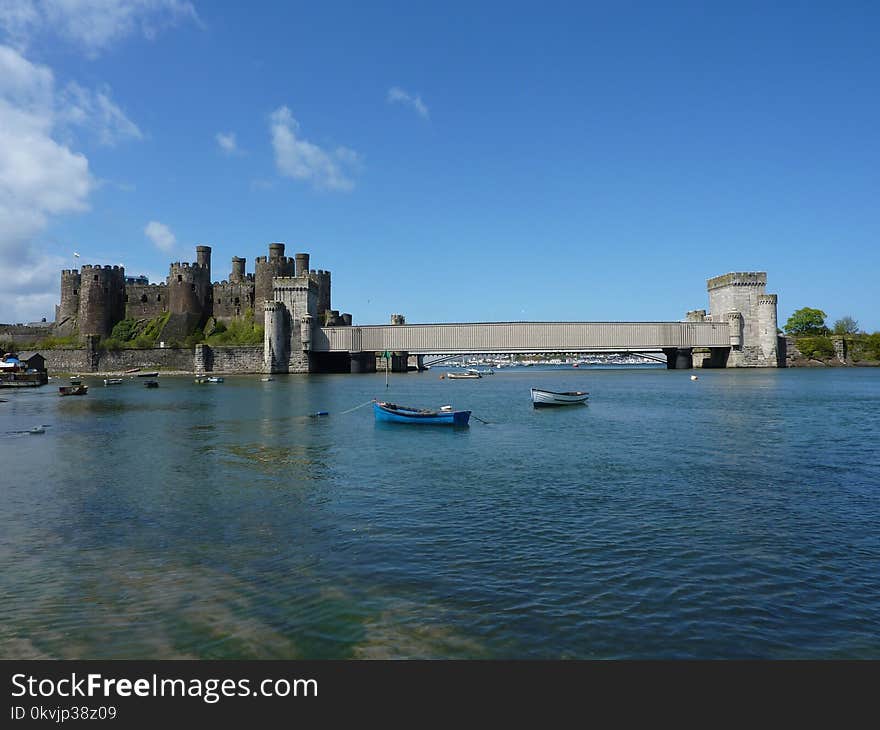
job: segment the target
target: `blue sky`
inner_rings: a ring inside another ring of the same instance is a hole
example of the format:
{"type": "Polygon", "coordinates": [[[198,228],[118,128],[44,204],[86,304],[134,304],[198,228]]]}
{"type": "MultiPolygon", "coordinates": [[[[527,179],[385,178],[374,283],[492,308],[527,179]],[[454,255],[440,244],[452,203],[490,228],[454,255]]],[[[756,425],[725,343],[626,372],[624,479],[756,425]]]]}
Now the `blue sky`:
{"type": "Polygon", "coordinates": [[[49,317],[58,298],[59,269],[82,263],[124,263],[128,272],[163,280],[170,260],[194,260],[195,244],[212,245],[214,279],[226,278],[232,255],[246,256],[248,272],[272,240],[312,254],[312,266],[333,271],[333,305],[361,323],[385,322],[396,311],[411,321],[548,320],[673,320],[706,305],[705,279],[728,271],[767,270],[769,291],[779,293],[780,322],[801,306],[821,307],[833,319],[852,314],[866,330],[879,330],[880,202],[880,7],[872,3],[403,3],[186,2],[182,0],[6,0],[0,8],[0,272],[0,322],[49,317]]]}

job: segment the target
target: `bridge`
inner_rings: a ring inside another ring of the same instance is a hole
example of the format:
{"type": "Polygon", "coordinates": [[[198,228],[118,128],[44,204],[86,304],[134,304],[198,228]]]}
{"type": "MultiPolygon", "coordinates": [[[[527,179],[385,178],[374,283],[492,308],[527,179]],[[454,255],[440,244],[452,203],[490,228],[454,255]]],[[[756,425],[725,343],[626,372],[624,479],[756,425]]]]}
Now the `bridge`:
{"type": "Polygon", "coordinates": [[[358,326],[345,323],[317,327],[306,287],[279,280],[275,283],[276,302],[266,302],[266,331],[265,364],[267,372],[375,372],[377,355],[390,352],[393,370],[406,371],[409,356],[416,356],[420,365],[424,356],[566,352],[663,353],[669,368],[712,367],[778,367],[781,361],[777,331],[776,294],[765,294],[766,274],[762,272],[735,272],[707,280],[711,315],[704,310],[688,311],[685,321],[606,322],[565,321],[555,322],[493,322],[406,324],[402,315],[392,315],[391,324],[358,326]]]}

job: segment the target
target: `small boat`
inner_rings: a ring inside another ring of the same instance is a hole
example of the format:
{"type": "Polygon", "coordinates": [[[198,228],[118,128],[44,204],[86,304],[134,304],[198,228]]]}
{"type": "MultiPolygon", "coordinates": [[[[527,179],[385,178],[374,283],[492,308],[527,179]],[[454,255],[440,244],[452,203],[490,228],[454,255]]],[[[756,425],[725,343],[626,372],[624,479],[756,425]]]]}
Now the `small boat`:
{"type": "Polygon", "coordinates": [[[261,380],[261,382],[270,382],[274,380],[272,377],[262,377],[261,380]]]}
{"type": "Polygon", "coordinates": [[[136,368],[132,368],[125,370],[125,373],[128,374],[135,373],[139,371],[141,369],[138,367],[134,367],[136,368]]]}
{"type": "Polygon", "coordinates": [[[578,368],[580,367],[579,363],[576,362],[572,364],[573,369],[574,368],[578,368]]]}
{"type": "Polygon", "coordinates": [[[123,383],[123,378],[109,378],[104,380],[104,386],[119,385],[123,383]]]}
{"type": "Polygon", "coordinates": [[[45,428],[42,426],[34,426],[34,427],[30,429],[27,433],[32,435],[41,434],[45,433],[45,428]]]}
{"type": "Polygon", "coordinates": [[[196,376],[194,380],[195,384],[203,384],[208,381],[207,380],[204,376],[196,376]]]}
{"type": "Polygon", "coordinates": [[[375,421],[413,424],[418,425],[438,425],[467,426],[472,411],[466,411],[418,409],[380,401],[373,401],[375,421]]]}
{"type": "Polygon", "coordinates": [[[476,369],[468,369],[466,373],[478,375],[482,377],[484,375],[493,375],[494,371],[490,369],[484,369],[480,370],[476,369]]]}
{"type": "Polygon", "coordinates": [[[158,371],[152,371],[150,372],[139,372],[137,373],[137,377],[158,377],[159,375],[158,371]]]}
{"type": "Polygon", "coordinates": [[[160,384],[156,381],[152,380],[148,380],[144,384],[146,388],[158,388],[160,384]]]}
{"type": "Polygon", "coordinates": [[[79,383],[68,386],[59,386],[59,396],[85,395],[88,391],[88,386],[79,383]]]}
{"type": "Polygon", "coordinates": [[[531,390],[531,396],[534,407],[555,406],[572,405],[585,403],[590,393],[579,391],[557,392],[533,388],[531,390]]]}
{"type": "Polygon", "coordinates": [[[478,373],[466,372],[464,373],[448,373],[446,377],[450,379],[478,379],[482,377],[482,375],[478,373]]]}
{"type": "Polygon", "coordinates": [[[221,377],[212,376],[212,377],[205,378],[208,383],[223,383],[225,378],[221,377]]]}

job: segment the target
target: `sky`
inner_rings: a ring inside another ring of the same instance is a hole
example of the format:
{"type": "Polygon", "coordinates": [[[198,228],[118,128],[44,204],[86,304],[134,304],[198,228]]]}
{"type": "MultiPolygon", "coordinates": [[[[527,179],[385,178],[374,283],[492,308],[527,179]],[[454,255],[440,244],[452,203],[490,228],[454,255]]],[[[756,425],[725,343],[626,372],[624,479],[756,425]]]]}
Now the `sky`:
{"type": "Polygon", "coordinates": [[[232,255],[246,257],[248,273],[274,240],[311,254],[311,266],[332,271],[333,308],[353,314],[355,324],[385,323],[396,312],[411,322],[543,320],[668,321],[707,306],[706,279],[729,271],[767,271],[769,292],[779,293],[779,324],[804,305],[824,310],[832,321],[849,314],[867,331],[880,330],[880,5],[875,3],[629,2],[235,2],[187,0],[1,0],[0,5],[0,323],[53,319],[62,269],[91,264],[124,264],[127,273],[163,282],[170,261],[195,261],[195,245],[213,246],[213,279],[227,279],[232,255]]]}

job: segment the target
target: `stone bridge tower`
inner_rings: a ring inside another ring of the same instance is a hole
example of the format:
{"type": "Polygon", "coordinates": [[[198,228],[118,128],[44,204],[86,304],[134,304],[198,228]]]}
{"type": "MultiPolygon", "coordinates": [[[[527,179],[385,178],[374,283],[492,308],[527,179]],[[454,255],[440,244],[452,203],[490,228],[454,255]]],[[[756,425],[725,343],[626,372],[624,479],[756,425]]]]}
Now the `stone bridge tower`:
{"type": "MultiPolygon", "coordinates": [[[[116,324],[125,317],[125,287],[124,268],[117,266],[100,266],[82,265],[80,273],[80,282],[77,321],[80,336],[93,335],[102,338],[108,337],[116,324]]],[[[69,275],[61,280],[69,284],[75,278],[69,275]]],[[[62,300],[62,306],[70,307],[70,300],[66,303],[62,300]]]]}
{"type": "Polygon", "coordinates": [[[727,362],[727,367],[778,367],[780,363],[777,327],[777,294],[766,294],[766,272],[734,272],[709,279],[707,283],[710,313],[707,318],[712,321],[729,323],[731,347],[727,362]]]}

